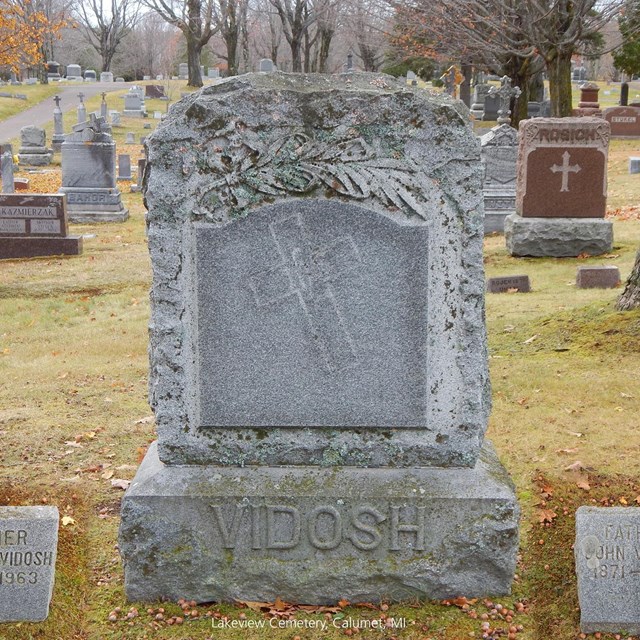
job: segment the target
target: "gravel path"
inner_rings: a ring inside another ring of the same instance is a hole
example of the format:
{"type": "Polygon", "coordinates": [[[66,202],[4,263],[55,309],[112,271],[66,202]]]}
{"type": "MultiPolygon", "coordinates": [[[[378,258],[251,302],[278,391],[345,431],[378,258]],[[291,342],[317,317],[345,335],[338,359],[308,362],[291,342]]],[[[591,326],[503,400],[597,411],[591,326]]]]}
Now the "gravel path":
{"type": "MultiPolygon", "coordinates": [[[[18,136],[21,128],[28,125],[42,126],[53,119],[53,110],[55,106],[53,96],[16,115],[0,122],[0,142],[6,142],[18,136]]],[[[127,89],[127,83],[113,83],[87,83],[83,85],[78,84],[67,86],[62,85],[58,94],[61,98],[60,108],[64,112],[76,108],[79,102],[77,95],[81,90],[84,94],[86,99],[100,93],[127,89]]]]}

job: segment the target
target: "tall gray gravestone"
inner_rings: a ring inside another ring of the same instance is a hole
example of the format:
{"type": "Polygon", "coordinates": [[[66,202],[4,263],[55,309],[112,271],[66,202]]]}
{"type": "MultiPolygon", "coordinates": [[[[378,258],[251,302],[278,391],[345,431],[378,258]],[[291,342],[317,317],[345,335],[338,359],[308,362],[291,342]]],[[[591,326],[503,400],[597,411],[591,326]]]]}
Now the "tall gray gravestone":
{"type": "Polygon", "coordinates": [[[344,77],[277,73],[231,77],[183,99],[149,138],[144,184],[153,275],[150,362],[150,394],[159,432],[123,500],[119,545],[124,560],[126,595],[135,600],[184,597],[198,601],[283,599],[303,603],[445,597],[509,592],[518,548],[518,507],[510,479],[484,436],[490,408],[484,305],[482,193],[479,148],[460,102],[415,91],[387,75],[353,73],[344,77]]]}
{"type": "Polygon", "coordinates": [[[62,146],[62,186],[58,192],[67,194],[67,207],[70,222],[119,222],[128,219],[128,211],[122,204],[120,192],[116,185],[116,173],[115,144],[111,135],[111,129],[102,118],[91,114],[91,119],[87,122],[75,125],[71,134],[67,135],[62,146]]]}
{"type": "Polygon", "coordinates": [[[20,146],[18,152],[18,157],[20,165],[35,166],[42,166],[50,164],[53,156],[53,151],[46,146],[46,133],[44,129],[31,125],[23,127],[20,131],[20,146]]]}
{"type": "Polygon", "coordinates": [[[2,193],[9,194],[14,193],[15,188],[14,184],[13,157],[11,150],[0,153],[0,168],[2,184],[2,193]]]}
{"type": "Polygon", "coordinates": [[[485,220],[484,225],[485,233],[504,232],[504,221],[507,215],[515,213],[516,179],[517,145],[517,131],[508,124],[502,124],[494,127],[480,138],[481,144],[481,152],[485,173],[483,190],[484,196],[485,220]]]}

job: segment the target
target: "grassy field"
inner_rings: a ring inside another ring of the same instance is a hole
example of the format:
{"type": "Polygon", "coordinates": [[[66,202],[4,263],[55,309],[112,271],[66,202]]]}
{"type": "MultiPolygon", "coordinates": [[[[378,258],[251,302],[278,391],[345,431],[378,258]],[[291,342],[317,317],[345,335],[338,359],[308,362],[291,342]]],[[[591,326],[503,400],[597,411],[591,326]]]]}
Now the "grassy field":
{"type": "MultiPolygon", "coordinates": [[[[156,431],[147,399],[147,333],[150,274],[141,195],[129,193],[128,183],[120,183],[131,218],[123,224],[72,225],[73,234],[86,234],[83,256],[0,262],[0,504],[55,504],[70,520],[61,528],[55,590],[49,620],[40,624],[0,625],[0,640],[26,640],[31,638],[104,640],[137,639],[273,638],[277,640],[359,637],[412,640],[457,640],[486,637],[529,640],[572,640],[578,637],[578,609],[572,557],[573,515],[579,505],[640,503],[640,389],[640,311],[618,313],[613,307],[620,290],[581,290],[574,287],[577,266],[592,264],[616,264],[626,279],[640,240],[640,180],[627,174],[626,160],[636,142],[615,140],[611,147],[610,177],[615,246],[608,256],[579,259],[516,259],[507,255],[500,235],[485,239],[485,265],[488,276],[528,273],[534,290],[528,294],[490,294],[486,299],[494,406],[488,433],[515,482],[522,509],[521,553],[512,597],[489,600],[354,606],[343,605],[335,610],[296,611],[278,603],[271,619],[257,606],[216,605],[195,607],[176,603],[127,603],[124,598],[122,569],[116,545],[122,487],[130,480],[156,431]],[[327,623],[327,630],[262,629],[244,630],[219,629],[224,620],[276,620],[288,617],[327,623]],[[406,620],[406,628],[372,632],[340,627],[340,620],[348,619],[406,620]],[[544,515],[550,508],[555,514],[550,522],[544,515]]],[[[143,136],[145,120],[127,120],[114,132],[120,153],[140,154],[140,145],[122,145],[126,130],[143,136]]],[[[56,191],[60,182],[59,168],[30,175],[32,191],[56,191]]]]}

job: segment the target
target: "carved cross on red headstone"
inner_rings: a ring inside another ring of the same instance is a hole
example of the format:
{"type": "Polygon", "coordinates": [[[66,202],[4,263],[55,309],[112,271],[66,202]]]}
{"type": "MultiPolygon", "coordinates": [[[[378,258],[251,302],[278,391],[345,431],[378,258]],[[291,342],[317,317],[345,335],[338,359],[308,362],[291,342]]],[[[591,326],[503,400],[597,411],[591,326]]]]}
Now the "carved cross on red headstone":
{"type": "Polygon", "coordinates": [[[557,173],[562,173],[561,192],[568,192],[569,190],[568,183],[569,173],[578,173],[581,169],[580,165],[570,165],[570,153],[566,151],[562,154],[563,164],[559,165],[555,164],[550,167],[550,171],[557,173]]]}

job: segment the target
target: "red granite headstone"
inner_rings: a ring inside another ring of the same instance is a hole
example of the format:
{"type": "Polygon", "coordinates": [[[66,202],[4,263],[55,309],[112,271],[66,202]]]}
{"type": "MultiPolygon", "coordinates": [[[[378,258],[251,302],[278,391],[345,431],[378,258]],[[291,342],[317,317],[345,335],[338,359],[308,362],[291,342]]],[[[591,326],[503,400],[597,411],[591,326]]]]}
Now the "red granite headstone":
{"type": "Polygon", "coordinates": [[[578,288],[614,288],[620,285],[620,275],[618,266],[607,265],[609,266],[598,266],[578,267],[576,278],[576,284],[578,288]]]}
{"type": "Polygon", "coordinates": [[[603,118],[610,123],[611,129],[611,136],[616,137],[640,137],[640,108],[629,106],[619,106],[605,109],[603,113],[603,118]]]}
{"type": "Polygon", "coordinates": [[[599,118],[539,118],[521,121],[519,138],[518,167],[516,190],[516,212],[523,217],[564,218],[603,218],[606,210],[607,170],[607,158],[610,130],[608,123],[599,118]]]}
{"type": "Polygon", "coordinates": [[[66,204],[66,196],[55,194],[0,194],[0,259],[47,256],[52,255],[77,255],[82,253],[82,236],[67,236],[68,230],[66,204]]]}

